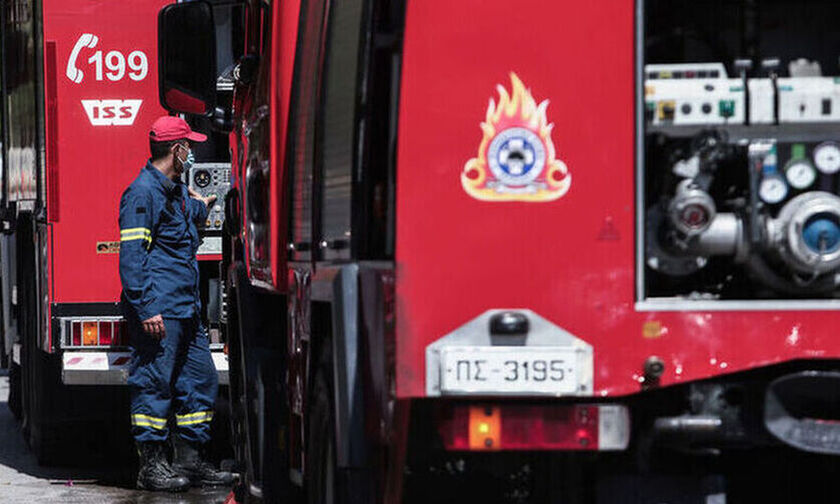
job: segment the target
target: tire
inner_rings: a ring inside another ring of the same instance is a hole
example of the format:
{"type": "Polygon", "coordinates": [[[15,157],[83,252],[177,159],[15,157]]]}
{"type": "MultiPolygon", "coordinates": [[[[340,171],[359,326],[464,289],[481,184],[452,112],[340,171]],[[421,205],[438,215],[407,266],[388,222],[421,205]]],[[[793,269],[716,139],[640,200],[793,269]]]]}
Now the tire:
{"type": "Polygon", "coordinates": [[[27,353],[28,370],[23,368],[24,386],[27,396],[24,425],[25,423],[24,435],[39,464],[44,465],[53,465],[66,462],[69,458],[69,450],[64,450],[64,443],[75,437],[68,435],[64,435],[64,429],[56,413],[51,412],[51,406],[60,384],[55,382],[60,380],[55,369],[49,363],[50,356],[39,350],[30,348],[27,353]]]}
{"type": "MultiPolygon", "coordinates": [[[[248,437],[247,400],[245,394],[246,383],[242,363],[242,351],[238,325],[238,314],[236,309],[237,302],[230,301],[229,306],[226,335],[228,348],[230,409],[230,427],[232,435],[232,444],[236,463],[235,470],[240,473],[240,478],[235,491],[239,503],[254,502],[249,497],[248,486],[254,479],[250,454],[249,435],[248,437]]],[[[235,300],[238,293],[231,285],[228,291],[229,299],[235,300]]]]}
{"type": "Polygon", "coordinates": [[[235,302],[235,308],[229,312],[228,324],[236,334],[230,334],[229,347],[233,429],[236,440],[236,455],[242,474],[248,502],[296,502],[297,492],[289,480],[288,453],[282,447],[289,447],[288,411],[285,390],[285,310],[278,311],[278,305],[285,305],[285,298],[256,291],[248,282],[243,268],[236,268],[235,289],[229,291],[235,302]]]}
{"type": "Polygon", "coordinates": [[[258,439],[256,431],[257,423],[251,410],[254,403],[254,392],[249,386],[249,378],[246,363],[247,350],[242,332],[248,329],[248,319],[242,320],[241,310],[251,305],[254,301],[252,293],[246,277],[240,266],[230,269],[230,274],[235,277],[229,289],[230,308],[228,314],[228,326],[229,372],[231,399],[231,420],[235,446],[234,447],[235,458],[240,474],[239,487],[234,491],[242,497],[241,502],[250,504],[263,502],[262,496],[254,496],[250,490],[254,486],[262,489],[262,482],[258,472],[256,451],[254,439],[258,439]]]}
{"type": "Polygon", "coordinates": [[[322,369],[317,374],[310,399],[307,452],[307,504],[333,504],[337,502],[336,495],[337,486],[336,481],[338,472],[336,468],[335,455],[334,424],[334,415],[332,410],[330,389],[322,369]]]}
{"type": "MultiPolygon", "coordinates": [[[[59,429],[59,418],[54,403],[57,399],[62,399],[60,368],[56,355],[50,355],[38,348],[39,329],[38,312],[39,295],[35,275],[31,275],[20,282],[19,296],[20,310],[19,326],[21,343],[21,398],[22,432],[25,439],[36,456],[39,464],[46,465],[62,462],[61,438],[70,439],[73,436],[63,436],[59,429]]],[[[35,260],[36,251],[32,245],[36,241],[30,224],[17,228],[22,232],[19,244],[23,248],[17,255],[19,272],[26,271],[35,271],[37,266],[35,260]]]]}

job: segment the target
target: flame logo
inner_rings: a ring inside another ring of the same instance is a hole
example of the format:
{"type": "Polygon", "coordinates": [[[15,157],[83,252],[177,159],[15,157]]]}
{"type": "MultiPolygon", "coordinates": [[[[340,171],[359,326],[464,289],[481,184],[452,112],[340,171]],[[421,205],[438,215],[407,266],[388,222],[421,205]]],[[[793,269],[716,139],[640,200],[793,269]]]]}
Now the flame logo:
{"type": "Polygon", "coordinates": [[[484,122],[480,125],[484,135],[478,150],[478,157],[470,159],[465,165],[461,177],[462,187],[474,198],[485,201],[516,201],[539,202],[552,201],[564,196],[571,186],[571,176],[565,163],[555,157],[555,148],[551,139],[552,124],[548,122],[546,114],[549,101],[545,100],[538,104],[515,73],[511,73],[512,93],[508,93],[504,86],[496,85],[500,97],[497,105],[491,97],[484,122]]]}

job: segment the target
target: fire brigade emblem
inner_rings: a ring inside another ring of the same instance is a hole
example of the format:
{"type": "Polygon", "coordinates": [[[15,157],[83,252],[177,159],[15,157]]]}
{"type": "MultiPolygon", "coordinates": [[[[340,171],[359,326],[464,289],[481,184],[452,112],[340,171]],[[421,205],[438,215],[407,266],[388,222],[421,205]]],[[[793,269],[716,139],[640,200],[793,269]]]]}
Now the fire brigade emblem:
{"type": "Polygon", "coordinates": [[[484,122],[480,123],[483,135],[478,151],[478,157],[470,159],[464,167],[461,177],[462,186],[469,195],[482,201],[513,201],[542,202],[555,200],[563,196],[570,188],[571,176],[564,162],[555,158],[555,149],[550,135],[554,125],[547,121],[546,113],[549,101],[545,100],[538,104],[516,75],[511,72],[512,94],[504,86],[498,85],[499,100],[498,105],[491,97],[484,122]]]}

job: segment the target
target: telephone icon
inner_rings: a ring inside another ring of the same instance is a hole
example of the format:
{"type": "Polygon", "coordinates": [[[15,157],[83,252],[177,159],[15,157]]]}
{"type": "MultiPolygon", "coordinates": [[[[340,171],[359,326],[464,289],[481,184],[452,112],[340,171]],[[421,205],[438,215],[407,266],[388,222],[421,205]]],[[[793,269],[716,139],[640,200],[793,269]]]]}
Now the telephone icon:
{"type": "Polygon", "coordinates": [[[81,50],[86,47],[91,48],[95,48],[99,40],[97,36],[89,33],[84,33],[78,39],[71,53],[67,63],[66,72],[66,76],[72,81],[77,84],[82,82],[84,75],[83,71],[76,67],[76,61],[81,50]]]}

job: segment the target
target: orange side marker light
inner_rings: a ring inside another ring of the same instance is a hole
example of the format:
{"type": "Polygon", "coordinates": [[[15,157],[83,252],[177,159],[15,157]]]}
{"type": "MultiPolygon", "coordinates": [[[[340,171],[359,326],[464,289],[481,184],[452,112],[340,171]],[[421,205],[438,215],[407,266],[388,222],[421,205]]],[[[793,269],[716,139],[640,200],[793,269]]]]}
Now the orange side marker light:
{"type": "Polygon", "coordinates": [[[83,322],[83,345],[98,345],[98,322],[83,322]]]}
{"type": "Polygon", "coordinates": [[[471,406],[469,410],[469,448],[473,450],[497,450],[501,449],[501,416],[499,407],[481,406],[471,406]]]}

